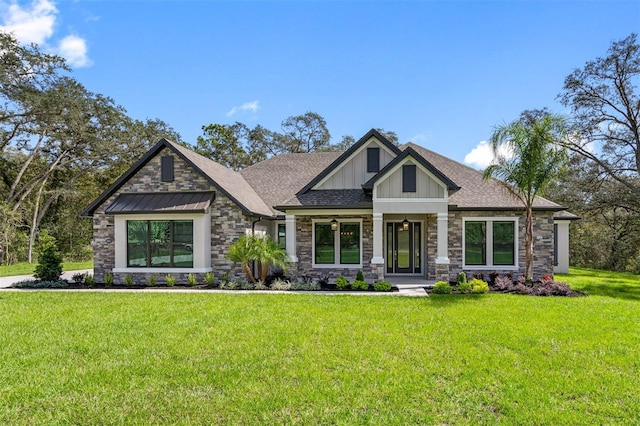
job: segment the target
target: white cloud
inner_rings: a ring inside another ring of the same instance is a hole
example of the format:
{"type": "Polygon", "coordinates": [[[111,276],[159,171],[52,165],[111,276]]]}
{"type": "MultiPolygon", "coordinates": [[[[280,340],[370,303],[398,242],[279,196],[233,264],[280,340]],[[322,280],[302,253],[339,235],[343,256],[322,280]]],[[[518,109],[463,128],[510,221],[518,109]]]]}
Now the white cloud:
{"type": "Polygon", "coordinates": [[[244,103],[240,106],[235,106],[226,114],[229,118],[235,114],[240,111],[249,111],[255,113],[259,108],[259,103],[258,99],[253,101],[244,103]]]}
{"type": "Polygon", "coordinates": [[[0,27],[0,30],[13,33],[18,40],[23,43],[33,43],[42,44],[53,35],[53,31],[58,11],[53,3],[47,0],[36,0],[29,5],[23,8],[15,0],[10,4],[0,3],[1,16],[3,23],[0,27]]]}
{"type": "Polygon", "coordinates": [[[0,0],[0,30],[13,33],[17,40],[22,43],[36,43],[45,51],[56,54],[66,59],[71,67],[86,67],[91,65],[87,50],[86,41],[82,38],[75,35],[68,35],[61,39],[57,46],[48,44],[49,40],[53,37],[57,19],[58,11],[53,2],[49,0],[34,0],[28,5],[22,6],[15,0],[8,3],[0,0]]]}
{"type": "Polygon", "coordinates": [[[90,66],[91,62],[87,54],[87,50],[86,41],[83,39],[74,35],[70,35],[62,39],[57,50],[59,55],[67,59],[68,63],[73,67],[80,68],[90,66]]]}
{"type": "Polygon", "coordinates": [[[410,138],[410,142],[411,141],[419,145],[422,144],[426,143],[428,139],[427,134],[423,133],[419,133],[410,138]]]}
{"type": "MultiPolygon", "coordinates": [[[[490,143],[487,141],[482,141],[464,157],[464,162],[477,168],[483,169],[489,166],[494,161],[494,155],[490,143]]],[[[506,158],[512,158],[513,154],[503,146],[499,147],[499,153],[506,158]]]]}

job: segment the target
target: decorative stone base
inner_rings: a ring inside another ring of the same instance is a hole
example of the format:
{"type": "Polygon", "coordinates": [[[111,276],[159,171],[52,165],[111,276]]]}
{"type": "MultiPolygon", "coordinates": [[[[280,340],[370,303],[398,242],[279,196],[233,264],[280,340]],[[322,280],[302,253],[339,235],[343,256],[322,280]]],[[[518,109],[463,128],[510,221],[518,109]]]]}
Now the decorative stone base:
{"type": "Polygon", "coordinates": [[[448,282],[450,281],[449,274],[449,264],[436,264],[436,280],[439,281],[443,281],[448,282]]]}

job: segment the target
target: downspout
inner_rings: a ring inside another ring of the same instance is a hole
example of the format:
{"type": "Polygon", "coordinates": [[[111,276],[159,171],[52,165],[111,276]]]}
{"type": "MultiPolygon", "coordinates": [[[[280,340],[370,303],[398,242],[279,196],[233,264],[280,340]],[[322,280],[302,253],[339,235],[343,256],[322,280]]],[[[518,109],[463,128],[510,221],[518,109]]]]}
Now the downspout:
{"type": "MultiPolygon", "coordinates": [[[[262,220],[262,216],[258,216],[258,219],[251,222],[251,233],[252,237],[255,236],[255,224],[262,220]]],[[[254,275],[254,278],[256,275],[256,263],[254,260],[252,263],[252,271],[254,275]]]]}

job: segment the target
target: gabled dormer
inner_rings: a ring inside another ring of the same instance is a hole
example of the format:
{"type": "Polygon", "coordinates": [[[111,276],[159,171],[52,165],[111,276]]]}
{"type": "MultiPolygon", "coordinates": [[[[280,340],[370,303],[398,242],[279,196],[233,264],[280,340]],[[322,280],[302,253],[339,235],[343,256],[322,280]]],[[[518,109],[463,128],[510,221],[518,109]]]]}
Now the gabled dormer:
{"type": "Polygon", "coordinates": [[[297,194],[301,195],[310,190],[327,190],[360,189],[362,185],[373,177],[402,152],[399,148],[389,141],[375,129],[371,129],[351,147],[346,151],[324,170],[297,194]]]}

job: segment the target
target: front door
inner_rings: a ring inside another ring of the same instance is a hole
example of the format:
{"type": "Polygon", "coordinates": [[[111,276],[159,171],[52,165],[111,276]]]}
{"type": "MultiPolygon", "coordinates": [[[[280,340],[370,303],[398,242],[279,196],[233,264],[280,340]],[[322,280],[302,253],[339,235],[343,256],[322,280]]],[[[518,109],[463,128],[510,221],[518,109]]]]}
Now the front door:
{"type": "Polygon", "coordinates": [[[413,274],[421,272],[421,261],[420,257],[421,249],[421,224],[416,222],[410,222],[406,230],[401,221],[396,223],[387,223],[387,251],[386,264],[387,273],[406,273],[413,274]]]}

